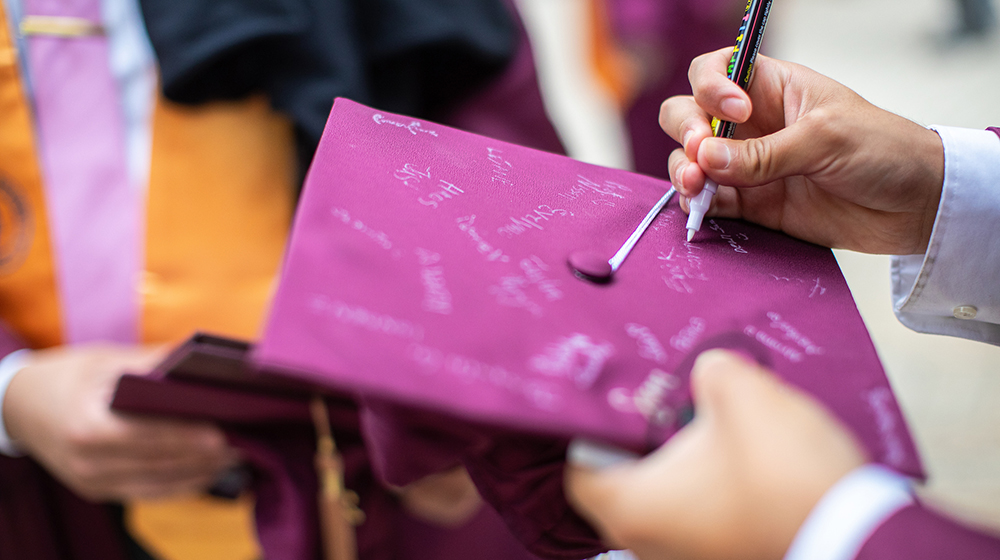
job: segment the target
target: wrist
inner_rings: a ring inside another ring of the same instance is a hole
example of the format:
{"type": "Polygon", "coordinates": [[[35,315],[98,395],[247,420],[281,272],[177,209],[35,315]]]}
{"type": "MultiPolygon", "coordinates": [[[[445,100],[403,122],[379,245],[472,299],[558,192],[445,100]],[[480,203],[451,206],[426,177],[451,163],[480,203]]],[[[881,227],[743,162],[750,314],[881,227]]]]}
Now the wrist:
{"type": "Polygon", "coordinates": [[[935,130],[923,127],[919,135],[920,140],[917,144],[917,156],[918,168],[916,174],[920,192],[924,193],[921,206],[917,209],[920,217],[918,240],[915,250],[907,252],[915,254],[924,253],[927,249],[937,216],[942,194],[945,177],[945,155],[943,141],[935,130]]]}

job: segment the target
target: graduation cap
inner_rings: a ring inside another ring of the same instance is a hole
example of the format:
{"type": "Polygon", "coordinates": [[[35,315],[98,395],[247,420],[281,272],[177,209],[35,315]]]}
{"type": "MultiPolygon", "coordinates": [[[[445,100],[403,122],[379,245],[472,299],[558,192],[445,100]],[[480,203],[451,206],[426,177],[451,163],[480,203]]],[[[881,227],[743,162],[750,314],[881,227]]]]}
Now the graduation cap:
{"type": "Polygon", "coordinates": [[[281,277],[263,335],[251,356],[258,367],[321,391],[352,396],[370,465],[387,484],[403,485],[458,463],[466,467],[481,493],[530,551],[544,558],[584,558],[604,550],[593,531],[565,505],[561,477],[568,441],[579,436],[642,454],[668,440],[692,415],[688,376],[698,353],[711,348],[731,348],[753,357],[786,381],[815,396],[852,430],[872,458],[910,476],[923,477],[921,463],[871,341],[831,251],[742,221],[709,219],[693,242],[686,242],[685,216],[674,200],[658,214],[614,274],[595,283],[573,268],[602,269],[671,186],[654,178],[588,164],[337,99],[301,196],[281,277]]]}
{"type": "Polygon", "coordinates": [[[818,397],[855,432],[874,458],[909,475],[920,475],[920,464],[871,341],[831,251],[740,221],[710,220],[692,243],[685,242],[684,214],[674,202],[662,211],[612,278],[604,284],[580,280],[568,262],[581,251],[611,257],[670,186],[667,182],[628,172],[609,169],[369,108],[338,98],[304,188],[278,290],[255,359],[261,363],[324,386],[489,425],[539,434],[586,437],[645,452],[659,445],[676,430],[690,399],[687,376],[697,352],[712,347],[731,347],[750,354],[787,381],[818,397]]]}

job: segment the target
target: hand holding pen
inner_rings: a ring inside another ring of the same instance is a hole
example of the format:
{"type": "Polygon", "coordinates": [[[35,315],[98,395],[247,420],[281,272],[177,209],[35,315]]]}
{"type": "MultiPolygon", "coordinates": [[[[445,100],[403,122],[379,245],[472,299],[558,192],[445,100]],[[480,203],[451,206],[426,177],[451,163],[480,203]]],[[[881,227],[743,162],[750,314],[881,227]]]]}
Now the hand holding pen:
{"type": "MultiPolygon", "coordinates": [[[[772,0],[748,0],[745,12],[727,70],[728,78],[746,91],[749,87],[754,68],[754,64],[767,22],[772,0]]],[[[705,182],[703,190],[695,197],[690,200],[690,209],[689,218],[686,225],[688,243],[700,229],[705,214],[710,210],[713,197],[717,192],[718,184],[710,179],[705,182]]],[[[732,138],[737,123],[714,118],[712,124],[714,137],[732,138]]]]}
{"type": "Polygon", "coordinates": [[[689,74],[694,95],[669,98],[661,107],[660,124],[666,133],[684,146],[671,154],[668,165],[671,181],[683,197],[694,198],[708,177],[721,184],[708,216],[744,219],[820,245],[871,253],[912,254],[925,251],[936,216],[944,177],[944,153],[941,139],[934,131],[872,105],[846,87],[803,66],[762,56],[758,57],[752,87],[746,92],[726,77],[732,49],[727,47],[694,59],[689,74]],[[712,115],[739,122],[737,139],[713,138],[712,115]]]}

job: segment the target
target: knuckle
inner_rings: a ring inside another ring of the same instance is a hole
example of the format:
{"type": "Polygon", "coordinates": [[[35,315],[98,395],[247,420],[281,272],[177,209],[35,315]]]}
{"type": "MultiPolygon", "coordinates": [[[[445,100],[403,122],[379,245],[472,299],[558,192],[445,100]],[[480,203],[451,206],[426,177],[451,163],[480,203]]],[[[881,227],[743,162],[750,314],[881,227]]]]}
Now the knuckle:
{"type": "Polygon", "coordinates": [[[97,445],[99,438],[95,435],[94,431],[86,425],[82,423],[69,427],[65,433],[65,441],[68,447],[76,453],[85,453],[97,445]]]}
{"type": "Polygon", "coordinates": [[[744,144],[745,156],[745,160],[750,181],[765,177],[770,177],[773,172],[775,163],[772,157],[772,150],[769,143],[759,138],[754,138],[747,140],[744,144]]]}
{"type": "Polygon", "coordinates": [[[661,104],[658,119],[659,124],[662,129],[669,134],[676,132],[673,128],[677,126],[679,130],[683,130],[683,127],[688,124],[691,117],[690,115],[681,118],[679,122],[676,122],[681,115],[690,112],[690,107],[694,105],[692,96],[675,96],[664,100],[661,104]]]}
{"type": "Polygon", "coordinates": [[[699,124],[701,120],[704,120],[704,117],[698,114],[689,114],[682,120],[679,127],[679,131],[682,133],[689,130],[694,130],[697,124],[699,124]]]}
{"type": "Polygon", "coordinates": [[[692,87],[694,96],[699,98],[699,94],[705,75],[705,69],[707,66],[707,57],[710,55],[702,55],[692,60],[688,70],[688,80],[692,87]]]}
{"type": "Polygon", "coordinates": [[[688,73],[689,78],[693,77],[697,74],[704,68],[709,65],[724,51],[730,52],[733,47],[726,47],[722,49],[702,54],[694,58],[690,63],[688,73]]]}
{"type": "Polygon", "coordinates": [[[856,135],[858,131],[850,130],[836,112],[824,106],[811,111],[805,118],[809,120],[809,132],[817,144],[829,146],[837,150],[845,148],[856,135]]]}
{"type": "Polygon", "coordinates": [[[700,69],[704,64],[705,57],[709,55],[703,54],[694,58],[689,65],[688,71],[687,75],[689,80],[693,82],[700,69]]]}
{"type": "Polygon", "coordinates": [[[664,100],[661,104],[659,109],[658,118],[659,125],[666,130],[669,120],[669,116],[671,112],[672,106],[675,102],[673,97],[664,100]]]}
{"type": "Polygon", "coordinates": [[[102,478],[102,471],[98,463],[85,456],[75,455],[68,458],[64,464],[71,477],[79,483],[83,488],[93,488],[102,478]]]}
{"type": "Polygon", "coordinates": [[[79,415],[78,421],[69,423],[64,432],[67,443],[76,449],[82,451],[87,451],[106,446],[120,439],[120,427],[108,417],[104,411],[98,408],[90,407],[79,415]]]}
{"type": "Polygon", "coordinates": [[[678,148],[673,150],[668,157],[668,166],[671,176],[675,176],[677,172],[683,164],[688,162],[683,150],[684,149],[678,148]]]}

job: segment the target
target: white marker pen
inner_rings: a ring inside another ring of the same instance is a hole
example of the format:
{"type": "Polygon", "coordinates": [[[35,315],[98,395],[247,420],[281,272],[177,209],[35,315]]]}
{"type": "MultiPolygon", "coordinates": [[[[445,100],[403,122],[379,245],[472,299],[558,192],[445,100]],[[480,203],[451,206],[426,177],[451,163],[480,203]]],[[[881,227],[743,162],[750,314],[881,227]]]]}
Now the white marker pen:
{"type": "MultiPolygon", "coordinates": [[[[766,24],[772,0],[748,0],[747,8],[738,33],[737,40],[728,68],[728,78],[739,85],[744,91],[748,90],[753,73],[754,64],[766,24]]],[[[718,189],[718,184],[707,178],[703,192],[690,200],[690,214],[686,225],[688,243],[692,240],[696,232],[700,230],[702,222],[711,205],[712,198],[718,189]]],[[[712,124],[714,137],[732,138],[735,128],[735,123],[714,118],[712,124]]]]}
{"type": "Polygon", "coordinates": [[[686,225],[688,242],[691,242],[696,232],[700,230],[703,220],[711,205],[712,199],[718,188],[718,184],[710,179],[706,179],[703,191],[689,201],[690,213],[686,225]]]}

